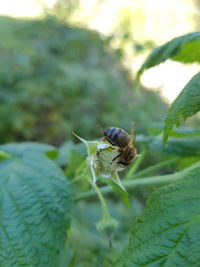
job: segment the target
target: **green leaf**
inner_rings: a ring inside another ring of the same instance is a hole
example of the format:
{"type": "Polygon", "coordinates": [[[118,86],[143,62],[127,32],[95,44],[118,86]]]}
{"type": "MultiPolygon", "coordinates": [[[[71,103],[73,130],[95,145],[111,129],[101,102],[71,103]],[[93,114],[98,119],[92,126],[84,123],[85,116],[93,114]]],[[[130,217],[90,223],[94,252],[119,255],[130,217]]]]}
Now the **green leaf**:
{"type": "Polygon", "coordinates": [[[139,216],[132,230],[131,237],[128,245],[123,252],[118,261],[118,266],[132,266],[136,267],[145,266],[151,267],[170,266],[183,267],[199,266],[200,258],[200,234],[199,236],[200,223],[200,168],[197,168],[192,171],[184,178],[177,181],[176,183],[163,187],[152,194],[142,215],[139,216]]]}
{"type": "Polygon", "coordinates": [[[11,154],[15,156],[20,156],[26,151],[34,151],[42,154],[46,153],[48,155],[49,153],[50,159],[52,155],[50,154],[54,154],[54,158],[55,156],[56,148],[53,146],[48,144],[44,144],[35,142],[22,142],[18,143],[10,143],[2,145],[0,145],[0,150],[11,154]]]}
{"type": "Polygon", "coordinates": [[[175,128],[172,130],[171,130],[169,135],[172,137],[195,137],[200,136],[200,130],[193,128],[186,127],[182,127],[180,126],[179,128],[175,128]]]}
{"type": "Polygon", "coordinates": [[[88,141],[80,137],[74,133],[72,134],[80,140],[80,141],[84,143],[87,148],[88,157],[89,156],[91,156],[96,152],[97,146],[100,142],[96,141],[88,141]]]}
{"type": "Polygon", "coordinates": [[[154,49],[153,51],[148,57],[138,72],[137,79],[139,79],[139,78],[144,71],[145,70],[152,67],[157,65],[167,60],[168,59],[170,59],[178,61],[185,63],[200,62],[200,32],[191,32],[193,33],[186,34],[173,39],[165,44],[154,49]]]}
{"type": "Polygon", "coordinates": [[[170,131],[175,124],[178,126],[180,122],[185,120],[189,117],[197,113],[200,109],[200,73],[199,73],[194,76],[184,88],[172,104],[168,112],[165,120],[164,133],[164,142],[166,142],[170,131]]]}
{"type": "Polygon", "coordinates": [[[74,179],[79,168],[85,161],[86,157],[85,145],[83,143],[77,144],[72,143],[74,142],[69,141],[65,143],[59,148],[59,154],[56,160],[56,162],[59,166],[66,167],[65,169],[65,173],[68,178],[70,179],[74,179]]]}
{"type": "Polygon", "coordinates": [[[184,157],[189,156],[200,156],[200,137],[198,136],[189,137],[175,138],[170,137],[167,144],[165,145],[163,145],[163,143],[162,136],[160,136],[156,138],[150,143],[150,147],[163,153],[173,155],[184,157]]]}
{"type": "Polygon", "coordinates": [[[45,153],[50,159],[55,160],[57,159],[59,153],[58,150],[54,149],[55,150],[50,150],[45,153]]]}
{"type": "MultiPolygon", "coordinates": [[[[187,137],[196,136],[200,136],[200,129],[195,128],[186,126],[180,126],[179,128],[175,127],[174,129],[170,131],[170,136],[173,137],[187,137]]],[[[163,133],[164,127],[163,123],[159,125],[150,125],[150,127],[148,127],[148,134],[150,135],[157,136],[162,133],[163,133]]]]}
{"type": "Polygon", "coordinates": [[[11,157],[13,156],[11,155],[10,154],[3,151],[0,151],[0,161],[2,161],[11,157]]]}
{"type": "Polygon", "coordinates": [[[77,167],[82,159],[86,157],[85,147],[84,144],[80,143],[81,144],[75,144],[71,141],[68,141],[63,144],[62,145],[59,149],[59,154],[56,160],[56,163],[61,166],[66,166],[71,167],[71,165],[76,165],[76,167],[77,167]],[[71,164],[73,159],[73,163],[74,161],[74,156],[75,154],[75,158],[81,159],[77,164],[71,164]]]}
{"type": "MultiPolygon", "coordinates": [[[[70,217],[70,212],[72,201],[70,184],[66,179],[61,170],[45,155],[37,151],[26,150],[19,156],[22,149],[19,143],[18,150],[14,145],[13,150],[16,156],[0,162],[0,213],[1,219],[0,230],[0,258],[1,266],[9,267],[10,266],[35,266],[39,267],[50,266],[50,267],[59,266],[59,254],[63,251],[66,239],[66,232],[69,227],[70,217]]],[[[11,145],[8,150],[12,150],[11,145]]]]}

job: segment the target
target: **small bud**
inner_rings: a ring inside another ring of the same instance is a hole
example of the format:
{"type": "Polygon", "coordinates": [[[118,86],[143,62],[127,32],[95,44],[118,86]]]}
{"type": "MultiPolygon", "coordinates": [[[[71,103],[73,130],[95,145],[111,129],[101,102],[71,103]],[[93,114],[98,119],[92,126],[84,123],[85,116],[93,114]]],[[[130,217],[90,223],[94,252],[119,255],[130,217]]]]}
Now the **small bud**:
{"type": "Polygon", "coordinates": [[[106,217],[108,218],[102,218],[96,225],[98,230],[104,233],[108,239],[110,246],[111,244],[111,242],[114,234],[118,226],[118,221],[111,217],[106,217]]]}

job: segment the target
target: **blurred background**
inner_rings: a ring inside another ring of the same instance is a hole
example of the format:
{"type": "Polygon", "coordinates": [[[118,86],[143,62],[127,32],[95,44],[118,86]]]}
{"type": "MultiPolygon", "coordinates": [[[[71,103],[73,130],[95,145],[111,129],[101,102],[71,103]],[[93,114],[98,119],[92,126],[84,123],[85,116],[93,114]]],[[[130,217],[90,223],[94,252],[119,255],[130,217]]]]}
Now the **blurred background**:
{"type": "Polygon", "coordinates": [[[91,139],[99,136],[99,131],[96,125],[100,124],[104,128],[115,125],[130,131],[130,122],[134,121],[137,126],[137,133],[146,133],[149,126],[154,123],[158,124],[162,122],[168,105],[176,96],[190,78],[198,70],[195,65],[184,66],[180,63],[168,61],[164,64],[145,72],[142,78],[142,89],[135,91],[134,76],[145,58],[153,48],[175,37],[198,29],[200,5],[199,1],[176,0],[164,2],[148,0],[136,1],[92,0],[10,0],[0,2],[0,34],[1,38],[0,51],[0,143],[11,141],[34,140],[60,145],[65,141],[72,138],[72,130],[86,139],[91,139]]]}
{"type": "MultiPolygon", "coordinates": [[[[135,122],[138,136],[145,135],[157,135],[162,129],[163,121],[169,105],[188,81],[199,70],[195,64],[185,65],[176,62],[168,61],[145,72],[142,77],[140,88],[136,88],[134,80],[137,72],[142,63],[153,48],[166,42],[180,35],[199,30],[200,24],[200,0],[170,0],[166,1],[152,0],[125,0],[121,1],[109,0],[7,0],[0,3],[0,144],[15,141],[33,141],[49,143],[60,147],[60,154],[57,163],[65,167],[66,175],[72,180],[79,166],[85,157],[85,148],[72,137],[72,131],[87,140],[97,139],[101,137],[97,123],[103,127],[118,126],[130,132],[131,122],[135,122]]],[[[147,197],[153,188],[135,190],[131,201],[131,209],[127,210],[117,195],[107,200],[112,215],[121,223],[114,241],[113,249],[109,248],[105,237],[99,235],[94,223],[101,219],[101,208],[98,201],[90,201],[90,205],[84,202],[80,203],[74,208],[69,248],[66,261],[73,261],[76,254],[76,266],[113,266],[114,260],[128,240],[129,229],[136,215],[140,213],[147,197]]],[[[143,169],[162,160],[170,160],[169,156],[152,150],[143,145],[138,144],[139,154],[145,152],[145,159],[139,169],[143,169]]],[[[188,164],[183,161],[178,164],[165,166],[156,173],[165,174],[188,164]]],[[[90,189],[84,183],[79,186],[80,191],[90,189]]],[[[191,125],[196,126],[196,121],[192,120],[191,125]]],[[[153,145],[159,147],[160,143],[153,145]]]]}

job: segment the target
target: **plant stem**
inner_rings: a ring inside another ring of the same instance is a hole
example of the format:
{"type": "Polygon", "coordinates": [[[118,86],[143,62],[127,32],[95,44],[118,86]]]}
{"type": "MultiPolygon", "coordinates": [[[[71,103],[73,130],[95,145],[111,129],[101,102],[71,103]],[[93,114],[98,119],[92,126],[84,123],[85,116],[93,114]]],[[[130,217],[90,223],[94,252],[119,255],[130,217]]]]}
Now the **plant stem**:
{"type": "Polygon", "coordinates": [[[142,151],[141,155],[137,158],[136,159],[134,163],[129,170],[126,175],[124,179],[128,180],[137,170],[142,162],[145,156],[146,156],[147,148],[146,148],[142,151]]]}
{"type": "MultiPolygon", "coordinates": [[[[121,184],[123,184],[125,188],[134,188],[138,186],[145,185],[164,184],[175,181],[182,178],[193,169],[199,167],[200,167],[200,161],[191,166],[179,172],[174,173],[172,174],[155,176],[143,178],[132,180],[125,181],[121,184]]],[[[79,194],[76,196],[75,201],[79,201],[81,200],[90,198],[96,196],[96,192],[94,191],[88,191],[79,194]]],[[[100,189],[98,188],[99,191],[104,194],[108,194],[112,192],[113,192],[113,188],[110,186],[104,186],[100,189]]]]}
{"type": "MultiPolygon", "coordinates": [[[[134,178],[138,178],[142,176],[148,175],[154,171],[155,171],[161,168],[161,167],[168,166],[170,164],[174,163],[180,159],[177,157],[170,159],[159,163],[149,167],[144,170],[141,171],[137,173],[132,177],[130,178],[136,179],[134,178]]],[[[129,177],[128,179],[130,179],[129,177]]]]}
{"type": "Polygon", "coordinates": [[[96,191],[90,191],[94,193],[96,192],[95,196],[97,194],[100,200],[101,204],[103,217],[108,218],[110,218],[110,216],[107,206],[106,202],[103,195],[101,191],[95,183],[92,183],[90,179],[88,177],[88,179],[92,186],[95,190],[96,191]]]}

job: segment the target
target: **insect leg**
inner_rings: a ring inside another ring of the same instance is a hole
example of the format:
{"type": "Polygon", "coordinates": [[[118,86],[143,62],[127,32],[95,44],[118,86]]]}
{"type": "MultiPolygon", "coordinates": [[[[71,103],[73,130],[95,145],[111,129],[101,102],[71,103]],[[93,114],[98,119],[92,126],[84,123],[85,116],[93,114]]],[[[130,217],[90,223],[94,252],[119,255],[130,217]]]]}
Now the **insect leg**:
{"type": "Polygon", "coordinates": [[[115,161],[117,158],[121,157],[121,156],[123,152],[121,150],[120,153],[111,161],[115,161]]]}

